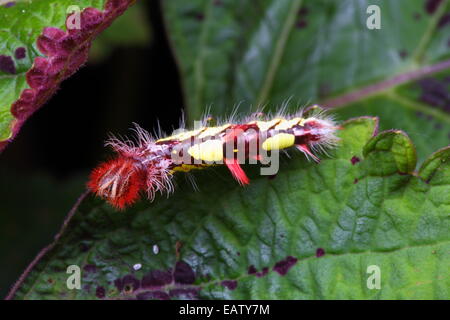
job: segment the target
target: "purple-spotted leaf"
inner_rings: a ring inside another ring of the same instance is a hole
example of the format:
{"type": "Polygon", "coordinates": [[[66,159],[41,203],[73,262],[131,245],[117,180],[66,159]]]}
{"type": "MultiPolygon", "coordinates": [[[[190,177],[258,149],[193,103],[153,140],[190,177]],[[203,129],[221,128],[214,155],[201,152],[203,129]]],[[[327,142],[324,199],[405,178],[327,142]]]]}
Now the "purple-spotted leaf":
{"type": "Polygon", "coordinates": [[[94,38],[136,1],[134,0],[80,0],[75,2],[70,0],[42,0],[38,1],[4,1],[0,7],[0,152],[16,136],[24,122],[56,92],[61,82],[70,76],[86,62],[91,44],[94,38]]]}
{"type": "Polygon", "coordinates": [[[118,212],[102,200],[84,195],[75,206],[53,244],[44,250],[29,267],[8,296],[12,299],[402,299],[448,299],[450,292],[450,218],[450,153],[448,148],[433,154],[422,166],[419,173],[413,172],[416,162],[414,145],[405,133],[397,130],[377,133],[378,119],[371,117],[348,120],[340,131],[341,145],[319,164],[308,162],[299,154],[283,159],[276,177],[260,176],[258,168],[247,166],[252,184],[241,188],[223,168],[208,169],[195,173],[200,192],[194,192],[182,175],[178,176],[177,192],[169,198],[157,197],[153,203],[144,200],[124,212],[118,212]],[[74,272],[67,274],[68,266],[79,267],[80,290],[69,290],[67,283],[74,284],[74,272]]]}

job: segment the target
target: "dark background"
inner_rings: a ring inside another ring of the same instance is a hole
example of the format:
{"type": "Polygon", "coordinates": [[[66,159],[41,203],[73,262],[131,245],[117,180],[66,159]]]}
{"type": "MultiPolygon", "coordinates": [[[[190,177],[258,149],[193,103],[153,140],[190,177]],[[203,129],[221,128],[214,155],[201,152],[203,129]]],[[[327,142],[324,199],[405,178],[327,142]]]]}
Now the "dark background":
{"type": "Polygon", "coordinates": [[[148,45],[143,47],[124,47],[115,49],[108,57],[100,62],[89,62],[69,79],[63,82],[57,94],[27,121],[14,142],[9,145],[0,158],[1,195],[0,212],[0,294],[3,298],[11,286],[39,250],[51,242],[69,209],[84,190],[89,171],[107,156],[109,151],[102,146],[109,133],[130,134],[129,129],[134,121],[149,131],[156,130],[158,122],[164,131],[169,132],[178,125],[183,106],[183,102],[176,63],[170,49],[162,19],[160,3],[156,1],[143,2],[151,30],[148,45]],[[42,189],[53,190],[48,194],[40,193],[42,189]]]}

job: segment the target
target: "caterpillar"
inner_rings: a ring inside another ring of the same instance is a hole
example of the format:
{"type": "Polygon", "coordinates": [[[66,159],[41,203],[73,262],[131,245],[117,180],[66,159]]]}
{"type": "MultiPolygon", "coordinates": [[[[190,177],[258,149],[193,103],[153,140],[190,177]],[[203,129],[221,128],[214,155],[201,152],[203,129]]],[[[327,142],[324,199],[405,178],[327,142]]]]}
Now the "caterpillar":
{"type": "Polygon", "coordinates": [[[134,130],[137,138],[133,141],[128,139],[122,140],[112,136],[105,144],[113,149],[117,156],[102,163],[92,171],[88,184],[88,189],[98,196],[104,199],[117,209],[123,209],[138,200],[142,192],[146,193],[149,200],[153,202],[156,192],[171,194],[174,190],[172,179],[175,172],[189,172],[196,169],[203,169],[210,166],[224,164],[239,184],[243,186],[249,184],[249,179],[240,165],[244,163],[267,163],[274,159],[273,155],[278,156],[279,151],[294,147],[303,153],[307,158],[311,157],[315,162],[321,162],[315,153],[337,145],[338,139],[335,134],[338,127],[332,117],[328,115],[319,106],[315,105],[291,115],[286,115],[282,112],[272,118],[258,112],[241,121],[228,121],[214,126],[208,125],[210,118],[205,119],[198,128],[189,131],[181,129],[166,137],[154,138],[146,131],[137,125],[134,130]]]}

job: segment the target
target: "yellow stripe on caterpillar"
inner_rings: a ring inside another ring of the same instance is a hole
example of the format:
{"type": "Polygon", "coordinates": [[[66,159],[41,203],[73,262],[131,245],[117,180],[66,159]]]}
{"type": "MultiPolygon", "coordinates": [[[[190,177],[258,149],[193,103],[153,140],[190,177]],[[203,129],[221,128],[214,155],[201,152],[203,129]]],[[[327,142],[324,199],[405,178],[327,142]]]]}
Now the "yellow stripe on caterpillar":
{"type": "Polygon", "coordinates": [[[277,118],[269,121],[257,121],[256,123],[261,132],[262,130],[263,132],[268,130],[277,124],[284,119],[277,118]]]}
{"type": "Polygon", "coordinates": [[[288,148],[294,145],[295,141],[295,135],[286,133],[279,133],[265,140],[262,145],[262,148],[267,151],[274,150],[279,150],[283,149],[288,148]]]}
{"type": "Polygon", "coordinates": [[[188,153],[194,158],[198,160],[201,160],[210,162],[215,161],[219,161],[223,159],[223,142],[220,140],[207,140],[207,141],[194,145],[188,149],[188,153]]]}
{"type": "Polygon", "coordinates": [[[304,119],[299,117],[288,120],[283,120],[278,124],[276,125],[274,129],[277,130],[286,130],[291,128],[297,125],[303,121],[304,121],[304,119]]]}
{"type": "Polygon", "coordinates": [[[226,124],[221,126],[215,127],[209,127],[204,131],[196,138],[201,139],[202,139],[209,136],[214,136],[220,133],[225,130],[232,125],[230,124],[226,124]]]}

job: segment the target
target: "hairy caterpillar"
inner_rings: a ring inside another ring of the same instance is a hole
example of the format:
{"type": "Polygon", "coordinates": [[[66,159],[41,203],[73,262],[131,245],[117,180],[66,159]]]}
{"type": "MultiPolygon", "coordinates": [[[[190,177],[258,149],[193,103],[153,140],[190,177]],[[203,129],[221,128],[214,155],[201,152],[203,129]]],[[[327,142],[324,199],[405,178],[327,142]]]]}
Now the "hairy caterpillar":
{"type": "Polygon", "coordinates": [[[212,165],[225,164],[235,179],[242,185],[249,185],[249,179],[241,167],[241,163],[266,163],[272,154],[284,149],[295,147],[308,157],[320,161],[313,152],[336,146],[338,139],[334,134],[338,128],[332,118],[326,115],[320,107],[312,106],[293,115],[279,114],[271,119],[260,113],[254,114],[240,123],[227,122],[216,126],[207,126],[206,120],[196,129],[190,131],[182,130],[164,138],[154,139],[148,132],[136,125],[135,129],[137,137],[135,142],[129,140],[123,141],[112,137],[105,145],[112,147],[118,156],[101,164],[92,171],[87,187],[98,196],[105,199],[116,208],[122,209],[138,199],[141,191],[145,191],[149,199],[153,200],[156,192],[171,193],[173,189],[172,176],[176,171],[188,172],[194,169],[202,169],[212,165]]]}

